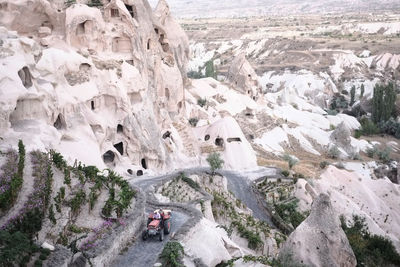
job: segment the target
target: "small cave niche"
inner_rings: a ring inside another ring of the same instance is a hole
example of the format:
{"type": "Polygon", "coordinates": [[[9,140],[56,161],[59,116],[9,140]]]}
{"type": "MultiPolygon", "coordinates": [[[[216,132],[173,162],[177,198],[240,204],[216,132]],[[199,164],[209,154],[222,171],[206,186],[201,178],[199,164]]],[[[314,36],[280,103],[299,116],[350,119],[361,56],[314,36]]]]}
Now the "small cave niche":
{"type": "Polygon", "coordinates": [[[162,138],[165,139],[172,137],[171,136],[171,132],[170,131],[166,131],[163,135],[162,138]]]}
{"type": "Polygon", "coordinates": [[[128,169],[127,172],[129,175],[133,175],[133,173],[132,169],[128,169]]]}
{"type": "Polygon", "coordinates": [[[141,160],[141,164],[144,169],[147,169],[148,168],[146,159],[144,158],[141,160]]]}
{"type": "Polygon", "coordinates": [[[170,93],[168,88],[165,88],[165,96],[168,101],[170,98],[170,93]]]}
{"type": "Polygon", "coordinates": [[[128,95],[130,99],[131,105],[134,105],[142,102],[142,98],[139,92],[132,92],[134,93],[129,93],[128,95]]]}
{"type": "Polygon", "coordinates": [[[123,126],[120,124],[118,124],[117,127],[117,133],[123,133],[123,126]]]}
{"type": "Polygon", "coordinates": [[[29,88],[33,85],[32,81],[32,77],[28,67],[26,66],[24,66],[20,71],[19,69],[18,74],[25,88],[29,88]]]}
{"type": "Polygon", "coordinates": [[[148,39],[147,44],[147,50],[150,50],[151,48],[151,39],[148,39]]]}
{"type": "Polygon", "coordinates": [[[85,22],[78,24],[76,30],[76,35],[84,35],[85,33],[85,22]]]}
{"type": "Polygon", "coordinates": [[[180,108],[181,110],[183,103],[182,105],[182,101],[180,101],[177,105],[179,110],[180,108]]]}
{"type": "Polygon", "coordinates": [[[103,154],[103,161],[106,163],[113,163],[115,159],[115,153],[113,151],[109,150],[107,152],[103,154]]]}
{"type": "Polygon", "coordinates": [[[136,7],[132,5],[129,5],[125,4],[125,6],[127,9],[132,18],[136,18],[136,13],[137,15],[136,8],[136,7]]]}
{"type": "Polygon", "coordinates": [[[119,142],[121,143],[114,144],[114,147],[122,156],[124,151],[123,145],[123,142],[119,142]]]}
{"type": "Polygon", "coordinates": [[[127,63],[133,66],[134,66],[134,60],[132,59],[130,60],[126,60],[127,63]]]}
{"type": "Polygon", "coordinates": [[[136,173],[137,176],[143,176],[143,170],[138,170],[136,173]]]}
{"type": "Polygon", "coordinates": [[[158,35],[159,33],[159,29],[158,28],[154,28],[155,33],[158,35]]]}
{"type": "Polygon", "coordinates": [[[95,110],[95,103],[92,99],[91,104],[91,110],[95,110]]]}
{"type": "Polygon", "coordinates": [[[81,65],[80,63],[79,70],[79,71],[83,71],[85,72],[90,71],[91,67],[91,65],[87,63],[82,63],[81,65]]]}
{"type": "Polygon", "coordinates": [[[215,145],[220,147],[224,147],[224,140],[221,138],[219,137],[215,139],[215,145]]]}
{"type": "Polygon", "coordinates": [[[57,117],[56,121],[54,122],[53,126],[58,130],[66,129],[67,127],[64,117],[62,114],[59,114],[57,117]]]}
{"type": "Polygon", "coordinates": [[[241,139],[242,138],[236,137],[234,138],[228,138],[227,141],[228,143],[235,142],[242,142],[241,139]]]}
{"type": "Polygon", "coordinates": [[[210,140],[210,135],[209,134],[205,135],[204,141],[205,140],[206,141],[210,140]]]}

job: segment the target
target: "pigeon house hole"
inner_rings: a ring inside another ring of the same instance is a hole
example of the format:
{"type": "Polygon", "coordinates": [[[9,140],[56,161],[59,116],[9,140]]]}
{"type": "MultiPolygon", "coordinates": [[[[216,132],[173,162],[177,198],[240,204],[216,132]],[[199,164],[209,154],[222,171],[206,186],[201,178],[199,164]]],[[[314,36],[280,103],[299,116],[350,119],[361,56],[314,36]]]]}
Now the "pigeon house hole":
{"type": "Polygon", "coordinates": [[[141,164],[144,169],[147,169],[147,163],[145,158],[144,157],[141,161],[141,164]]]}
{"type": "Polygon", "coordinates": [[[95,110],[95,102],[93,101],[91,101],[91,110],[95,110]]]}
{"type": "Polygon", "coordinates": [[[210,135],[207,134],[207,136],[206,134],[204,140],[207,141],[210,139],[210,135]]]}
{"type": "Polygon", "coordinates": [[[129,175],[133,175],[133,173],[132,169],[128,169],[127,171],[129,175]]]}
{"type": "Polygon", "coordinates": [[[143,176],[143,171],[142,170],[138,170],[136,174],[138,176],[143,176]]]}
{"type": "Polygon", "coordinates": [[[122,155],[123,155],[123,151],[124,151],[123,147],[123,143],[121,142],[114,145],[114,146],[117,151],[122,155]]]}
{"type": "Polygon", "coordinates": [[[21,70],[18,71],[18,74],[25,88],[29,88],[33,85],[32,81],[32,77],[30,72],[28,68],[29,67],[24,66],[21,70]]]}
{"type": "Polygon", "coordinates": [[[167,138],[171,137],[171,132],[170,131],[166,131],[163,135],[163,139],[167,139],[167,138]]]}
{"type": "Polygon", "coordinates": [[[113,163],[115,158],[115,153],[113,151],[109,150],[107,152],[103,154],[103,161],[106,163],[113,163]]]}

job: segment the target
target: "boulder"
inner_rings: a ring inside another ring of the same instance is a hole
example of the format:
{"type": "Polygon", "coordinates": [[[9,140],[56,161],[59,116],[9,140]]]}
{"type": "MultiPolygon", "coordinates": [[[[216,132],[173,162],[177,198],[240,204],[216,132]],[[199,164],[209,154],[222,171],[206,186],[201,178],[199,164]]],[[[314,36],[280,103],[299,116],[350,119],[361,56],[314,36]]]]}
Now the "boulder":
{"type": "Polygon", "coordinates": [[[313,201],[311,212],[307,219],[301,223],[289,237],[283,246],[279,254],[280,261],[286,266],[293,266],[297,263],[307,266],[332,266],[351,267],[357,265],[356,259],[346,236],[340,225],[339,217],[333,210],[330,198],[327,194],[321,194],[313,201]]]}

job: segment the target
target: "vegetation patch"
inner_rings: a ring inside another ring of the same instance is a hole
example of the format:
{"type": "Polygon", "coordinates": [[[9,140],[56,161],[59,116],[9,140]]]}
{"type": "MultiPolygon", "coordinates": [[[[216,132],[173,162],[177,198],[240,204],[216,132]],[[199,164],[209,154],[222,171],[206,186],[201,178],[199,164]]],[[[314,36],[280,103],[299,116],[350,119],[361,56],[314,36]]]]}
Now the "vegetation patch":
{"type": "Polygon", "coordinates": [[[176,267],[183,266],[182,261],[184,254],[184,249],[182,245],[178,242],[173,242],[169,241],[165,246],[162,252],[160,257],[163,263],[163,266],[168,267],[176,267]]]}
{"type": "Polygon", "coordinates": [[[357,260],[357,266],[400,266],[400,255],[396,250],[391,240],[390,240],[385,237],[377,235],[372,235],[369,231],[364,218],[354,215],[353,218],[353,223],[348,226],[346,222],[346,218],[343,216],[340,217],[342,230],[344,230],[357,260]]]}

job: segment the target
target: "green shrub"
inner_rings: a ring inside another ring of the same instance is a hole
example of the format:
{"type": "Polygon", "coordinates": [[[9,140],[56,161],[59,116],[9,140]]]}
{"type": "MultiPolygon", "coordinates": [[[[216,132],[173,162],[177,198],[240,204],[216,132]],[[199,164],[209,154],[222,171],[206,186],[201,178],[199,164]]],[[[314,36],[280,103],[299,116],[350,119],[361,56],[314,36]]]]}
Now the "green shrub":
{"type": "Polygon", "coordinates": [[[215,172],[217,169],[221,169],[223,166],[224,162],[221,158],[220,154],[218,153],[212,153],[208,155],[207,159],[206,159],[210,166],[212,173],[215,174],[215,172]]]}
{"type": "Polygon", "coordinates": [[[201,107],[203,107],[207,105],[207,100],[208,99],[204,98],[205,99],[201,98],[197,100],[197,104],[201,107]]]}
{"type": "Polygon", "coordinates": [[[289,177],[290,173],[288,170],[282,170],[281,173],[284,177],[289,177]]]}
{"type": "Polygon", "coordinates": [[[68,228],[68,230],[74,233],[79,234],[83,232],[83,230],[79,227],[74,224],[71,224],[68,228]]]}
{"type": "Polygon", "coordinates": [[[328,153],[328,157],[332,158],[333,159],[337,159],[340,155],[340,151],[336,145],[334,147],[333,145],[330,149],[329,147],[328,153]]]}
{"type": "Polygon", "coordinates": [[[56,220],[53,207],[53,204],[51,204],[49,208],[49,213],[48,217],[51,222],[55,225],[56,224],[56,220]]]}
{"type": "Polygon", "coordinates": [[[383,150],[378,150],[377,153],[378,158],[384,162],[388,162],[390,161],[390,157],[391,149],[388,147],[387,147],[383,150]]]}
{"type": "Polygon", "coordinates": [[[374,122],[366,118],[364,118],[360,120],[361,127],[359,131],[358,135],[365,135],[367,136],[379,134],[380,132],[379,128],[378,128],[374,122]]]}
{"type": "Polygon", "coordinates": [[[298,160],[294,157],[287,154],[285,154],[283,158],[284,160],[288,162],[288,166],[290,170],[291,169],[298,163],[298,160]]]}
{"type": "Polygon", "coordinates": [[[295,228],[299,225],[305,220],[308,215],[308,213],[304,213],[304,214],[298,211],[297,210],[298,200],[296,199],[297,200],[286,203],[276,204],[274,206],[275,210],[280,217],[287,223],[291,223],[294,228],[295,228]]]}
{"type": "Polygon", "coordinates": [[[41,254],[39,257],[39,259],[43,261],[47,259],[47,255],[41,254]]]}
{"type": "Polygon", "coordinates": [[[353,218],[353,223],[349,226],[347,225],[345,216],[340,216],[341,226],[345,233],[356,257],[358,266],[400,266],[400,256],[393,244],[390,240],[382,236],[375,235],[371,235],[364,218],[354,215],[353,218]]]}
{"type": "Polygon", "coordinates": [[[42,267],[43,265],[42,260],[39,259],[34,262],[34,267],[42,267]]]}
{"type": "Polygon", "coordinates": [[[198,118],[191,118],[189,119],[189,123],[192,127],[196,127],[199,120],[198,118]]]}
{"type": "Polygon", "coordinates": [[[30,240],[27,235],[22,233],[18,231],[11,233],[7,231],[0,230],[0,266],[13,266],[19,263],[26,263],[30,259],[29,255],[32,251],[33,247],[30,240]]]}
{"type": "Polygon", "coordinates": [[[239,233],[241,237],[247,239],[248,243],[248,248],[255,250],[256,250],[262,247],[264,243],[261,239],[259,233],[252,231],[246,228],[243,224],[238,221],[234,221],[233,223],[232,221],[232,226],[235,226],[239,233]]]}
{"type": "Polygon", "coordinates": [[[70,200],[68,204],[71,208],[72,213],[76,215],[80,210],[81,206],[86,202],[86,194],[84,190],[83,189],[79,189],[74,195],[72,199],[70,200]]]}
{"type": "Polygon", "coordinates": [[[192,188],[196,190],[199,190],[200,189],[200,185],[196,182],[190,178],[188,177],[183,173],[181,173],[179,177],[179,179],[180,179],[186,183],[192,188]]]}
{"type": "Polygon", "coordinates": [[[351,99],[350,102],[350,106],[354,106],[353,105],[355,102],[355,95],[356,87],[353,85],[350,92],[351,99]]]}
{"type": "Polygon", "coordinates": [[[326,161],[322,161],[321,163],[320,161],[320,167],[321,169],[325,169],[326,167],[330,165],[330,163],[326,161]]]}
{"type": "Polygon", "coordinates": [[[182,245],[178,242],[173,242],[169,241],[165,246],[162,252],[160,257],[163,262],[163,266],[168,267],[176,267],[183,266],[182,261],[184,253],[184,249],[182,245]]]}

